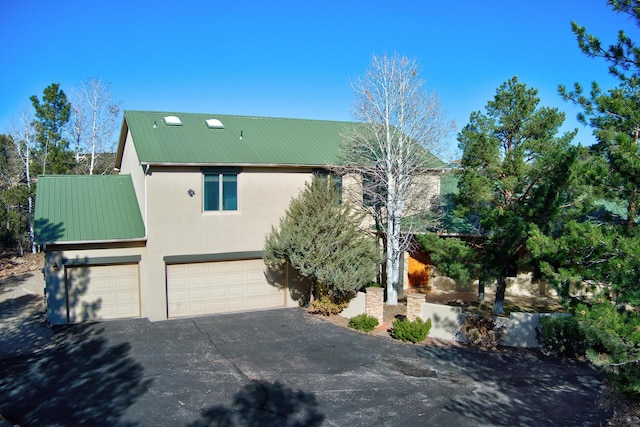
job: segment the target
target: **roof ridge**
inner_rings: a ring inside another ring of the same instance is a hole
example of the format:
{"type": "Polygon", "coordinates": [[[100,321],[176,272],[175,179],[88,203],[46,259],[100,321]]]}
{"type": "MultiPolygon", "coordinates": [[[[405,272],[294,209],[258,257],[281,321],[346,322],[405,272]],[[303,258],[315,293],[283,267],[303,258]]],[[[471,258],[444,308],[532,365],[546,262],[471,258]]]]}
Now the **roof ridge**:
{"type": "Polygon", "coordinates": [[[227,117],[232,117],[242,119],[255,119],[278,120],[307,121],[316,122],[338,123],[351,124],[357,124],[360,122],[345,120],[323,119],[292,117],[261,116],[259,115],[247,115],[237,114],[200,112],[172,111],[144,110],[138,110],[129,109],[124,110],[124,114],[131,113],[154,114],[174,115],[179,116],[179,115],[198,116],[210,116],[214,117],[218,116],[227,117]]]}

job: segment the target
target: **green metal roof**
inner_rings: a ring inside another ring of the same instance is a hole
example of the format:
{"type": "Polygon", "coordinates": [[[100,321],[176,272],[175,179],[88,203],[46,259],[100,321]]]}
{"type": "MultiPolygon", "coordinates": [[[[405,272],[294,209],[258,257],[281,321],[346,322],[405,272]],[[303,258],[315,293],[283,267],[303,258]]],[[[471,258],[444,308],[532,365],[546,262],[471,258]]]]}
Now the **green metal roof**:
{"type": "Polygon", "coordinates": [[[103,176],[73,175],[44,175],[38,177],[36,196],[35,225],[35,240],[39,243],[126,240],[145,238],[145,229],[130,175],[107,175],[103,176]]]}
{"type": "Polygon", "coordinates": [[[204,164],[231,164],[295,165],[316,166],[333,164],[337,162],[342,135],[355,124],[346,122],[207,114],[137,111],[126,110],[125,115],[125,124],[131,132],[139,159],[141,163],[204,164]],[[176,126],[168,126],[163,119],[168,116],[177,116],[183,124],[176,126]],[[205,122],[209,119],[218,119],[224,128],[209,128],[205,122]]]}
{"type": "Polygon", "coordinates": [[[458,186],[459,184],[459,178],[454,171],[448,173],[442,174],[440,178],[440,196],[451,195],[457,195],[459,192],[458,186]]]}
{"type": "MultiPolygon", "coordinates": [[[[124,124],[117,155],[117,168],[121,159],[126,129],[130,129],[139,160],[143,164],[185,164],[309,166],[337,165],[344,136],[349,134],[360,123],[332,121],[209,114],[139,111],[126,110],[124,114],[124,124]],[[218,119],[224,128],[209,128],[205,122],[210,119],[218,119]],[[180,121],[181,125],[167,125],[164,117],[176,116],[180,121]]],[[[432,168],[441,168],[447,165],[432,155],[432,168]]]]}

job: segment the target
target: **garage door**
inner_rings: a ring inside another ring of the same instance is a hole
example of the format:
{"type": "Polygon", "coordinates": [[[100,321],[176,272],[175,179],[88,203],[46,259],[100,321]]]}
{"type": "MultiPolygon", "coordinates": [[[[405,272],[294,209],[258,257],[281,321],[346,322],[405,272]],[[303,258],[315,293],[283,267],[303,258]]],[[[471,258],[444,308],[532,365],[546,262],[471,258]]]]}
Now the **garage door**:
{"type": "Polygon", "coordinates": [[[167,286],[168,314],[170,318],[232,312],[284,307],[285,303],[285,291],[274,286],[269,285],[264,276],[264,263],[262,259],[226,261],[167,265],[167,286]]]}
{"type": "Polygon", "coordinates": [[[68,322],[76,322],[95,320],[140,317],[139,275],[138,270],[138,264],[127,264],[125,265],[81,266],[66,267],[67,279],[67,300],[68,322]]]}

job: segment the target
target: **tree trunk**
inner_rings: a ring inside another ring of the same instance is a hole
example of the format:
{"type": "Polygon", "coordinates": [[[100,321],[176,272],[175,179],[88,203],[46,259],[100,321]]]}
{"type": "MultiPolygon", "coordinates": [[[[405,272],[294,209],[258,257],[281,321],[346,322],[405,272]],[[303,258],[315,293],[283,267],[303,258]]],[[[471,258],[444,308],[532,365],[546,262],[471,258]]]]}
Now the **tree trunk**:
{"type": "Polygon", "coordinates": [[[485,288],[484,281],[481,279],[479,279],[478,282],[478,300],[479,302],[483,302],[485,297],[485,288]]]}
{"type": "Polygon", "coordinates": [[[92,148],[90,163],[89,171],[89,175],[93,175],[93,173],[95,166],[96,151],[95,144],[92,148]]]}
{"type": "Polygon", "coordinates": [[[28,198],[28,212],[29,220],[28,218],[29,224],[29,237],[31,245],[31,251],[34,255],[36,252],[36,248],[34,230],[33,206],[33,202],[31,194],[28,198]]]}
{"type": "Polygon", "coordinates": [[[402,256],[401,243],[400,222],[400,218],[393,214],[388,216],[387,237],[387,304],[392,305],[397,305],[398,301],[398,290],[400,286],[400,269],[401,271],[400,265],[402,256]]]}
{"type": "Polygon", "coordinates": [[[34,231],[34,206],[32,194],[31,183],[30,160],[31,145],[28,131],[26,131],[25,134],[27,136],[26,141],[24,157],[25,169],[25,175],[29,194],[28,199],[28,211],[29,233],[29,237],[31,245],[31,252],[35,254],[36,252],[35,236],[34,231]]]}
{"type": "MultiPolygon", "coordinates": [[[[399,255],[398,251],[391,250],[387,256],[387,304],[392,305],[397,305],[398,301],[398,295],[397,291],[398,287],[399,271],[400,264],[399,255]]],[[[389,238],[388,241],[392,241],[389,238]]]]}
{"type": "Polygon", "coordinates": [[[506,280],[504,276],[501,276],[497,281],[497,286],[494,306],[492,311],[496,314],[504,314],[504,303],[506,288],[506,280]]]}
{"type": "Polygon", "coordinates": [[[628,204],[627,211],[627,216],[628,216],[626,224],[627,228],[633,228],[635,225],[635,221],[637,210],[637,192],[634,191],[634,192],[631,199],[628,204]]]}

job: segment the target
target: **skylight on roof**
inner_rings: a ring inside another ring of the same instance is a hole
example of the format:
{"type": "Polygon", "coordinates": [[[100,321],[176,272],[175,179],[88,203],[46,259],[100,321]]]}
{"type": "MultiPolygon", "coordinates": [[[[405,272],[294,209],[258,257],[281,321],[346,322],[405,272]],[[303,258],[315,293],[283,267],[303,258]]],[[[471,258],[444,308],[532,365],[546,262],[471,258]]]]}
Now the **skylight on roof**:
{"type": "Polygon", "coordinates": [[[213,129],[223,129],[224,127],[223,123],[218,119],[212,118],[211,119],[207,119],[205,122],[208,128],[213,129]]]}
{"type": "Polygon", "coordinates": [[[170,126],[181,126],[182,124],[181,120],[176,116],[165,116],[163,119],[165,125],[170,126]]]}

